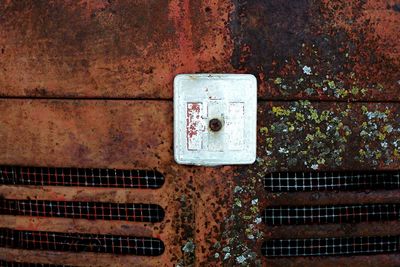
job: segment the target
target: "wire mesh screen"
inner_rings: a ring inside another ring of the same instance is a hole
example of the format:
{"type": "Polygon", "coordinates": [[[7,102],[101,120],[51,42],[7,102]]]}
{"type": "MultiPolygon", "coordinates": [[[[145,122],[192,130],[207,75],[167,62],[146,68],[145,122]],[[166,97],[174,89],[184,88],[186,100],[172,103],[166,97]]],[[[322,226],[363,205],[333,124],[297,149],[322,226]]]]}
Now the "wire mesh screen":
{"type": "Polygon", "coordinates": [[[159,172],[151,170],[128,170],[106,169],[74,168],[58,168],[36,167],[1,166],[0,166],[0,184],[23,185],[33,185],[66,186],[102,187],[138,188],[160,188],[164,183],[164,178],[159,172]]]}
{"type": "Polygon", "coordinates": [[[164,251],[164,245],[162,241],[156,238],[144,237],[137,237],[110,235],[94,234],[67,233],[36,231],[22,231],[4,228],[0,228],[0,247],[35,250],[67,251],[72,252],[89,252],[138,255],[145,256],[156,256],[161,255],[164,251]]]}
{"type": "Polygon", "coordinates": [[[16,262],[4,261],[0,260],[0,266],[5,267],[71,267],[73,266],[48,264],[34,263],[20,262],[16,262]]]}
{"type": "Polygon", "coordinates": [[[355,190],[378,189],[400,189],[400,172],[385,171],[379,172],[361,172],[349,171],[347,172],[284,172],[270,173],[264,177],[264,185],[265,189],[274,192],[306,191],[321,190],[355,190]]]}
{"type": "Polygon", "coordinates": [[[142,222],[159,222],[163,220],[165,214],[163,209],[159,205],[153,204],[127,204],[113,203],[91,202],[78,202],[56,201],[30,200],[12,200],[2,199],[0,202],[0,214],[9,215],[34,216],[47,217],[59,217],[83,219],[120,220],[142,222]]]}
{"type": "Polygon", "coordinates": [[[289,206],[269,207],[264,210],[263,221],[269,225],[283,225],[306,224],[347,223],[353,223],[373,221],[384,221],[399,220],[400,204],[367,204],[365,205],[342,205],[310,206],[289,206]]]}
{"type": "Polygon", "coordinates": [[[386,236],[384,237],[354,237],[332,238],[299,239],[273,240],[266,240],[262,246],[262,252],[264,256],[271,257],[306,256],[329,256],[371,254],[399,252],[399,236],[386,236]]]}

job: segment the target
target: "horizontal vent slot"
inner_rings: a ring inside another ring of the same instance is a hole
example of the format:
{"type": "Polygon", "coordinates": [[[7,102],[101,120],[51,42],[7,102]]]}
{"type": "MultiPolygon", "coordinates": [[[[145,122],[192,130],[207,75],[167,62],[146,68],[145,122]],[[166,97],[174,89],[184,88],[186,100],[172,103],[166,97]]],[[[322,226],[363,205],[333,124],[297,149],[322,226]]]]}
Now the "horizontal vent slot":
{"type": "Polygon", "coordinates": [[[262,246],[262,255],[269,257],[278,257],[301,256],[326,256],[357,255],[399,252],[399,236],[386,236],[384,237],[363,237],[329,238],[307,239],[267,240],[262,246]]]}
{"type": "Polygon", "coordinates": [[[5,267],[70,267],[72,266],[62,265],[47,264],[35,263],[17,262],[1,261],[0,259],[0,266],[5,267]]]}
{"type": "Polygon", "coordinates": [[[91,234],[66,233],[34,231],[22,231],[0,228],[0,246],[5,247],[21,249],[36,250],[64,251],[73,252],[89,252],[138,255],[143,256],[156,256],[161,255],[164,251],[164,245],[162,241],[156,238],[142,237],[135,237],[111,235],[91,234]]]}
{"type": "Polygon", "coordinates": [[[78,202],[56,201],[30,200],[12,200],[2,199],[0,202],[0,214],[9,215],[34,216],[45,217],[59,217],[79,219],[91,219],[114,220],[118,220],[142,222],[159,222],[163,220],[164,216],[164,211],[159,205],[153,204],[127,204],[113,203],[91,202],[78,202]]]}
{"type": "Polygon", "coordinates": [[[150,170],[129,170],[107,169],[73,168],[58,168],[34,167],[0,166],[0,184],[19,185],[56,186],[71,186],[94,187],[134,188],[140,188],[144,189],[151,188],[160,188],[164,183],[164,178],[159,172],[150,170]]]}
{"type": "Polygon", "coordinates": [[[307,224],[347,223],[353,223],[375,221],[383,221],[398,220],[399,218],[400,204],[369,204],[367,205],[337,205],[315,206],[289,206],[269,207],[264,210],[263,221],[269,225],[284,225],[307,224]]]}
{"type": "Polygon", "coordinates": [[[400,171],[393,172],[389,171],[383,172],[358,172],[350,171],[348,172],[285,172],[271,173],[265,176],[264,181],[264,185],[265,189],[274,192],[308,191],[321,190],[356,190],[379,189],[400,189],[400,171]]]}

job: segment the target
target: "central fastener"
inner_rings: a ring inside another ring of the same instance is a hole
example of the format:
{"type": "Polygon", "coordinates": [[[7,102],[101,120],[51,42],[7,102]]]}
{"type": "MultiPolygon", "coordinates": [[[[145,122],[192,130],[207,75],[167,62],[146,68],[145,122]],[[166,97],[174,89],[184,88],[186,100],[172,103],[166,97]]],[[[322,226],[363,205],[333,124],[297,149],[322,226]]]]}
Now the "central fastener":
{"type": "Polygon", "coordinates": [[[216,132],[221,130],[222,126],[222,122],[218,119],[216,118],[209,120],[209,127],[212,131],[216,132]]]}

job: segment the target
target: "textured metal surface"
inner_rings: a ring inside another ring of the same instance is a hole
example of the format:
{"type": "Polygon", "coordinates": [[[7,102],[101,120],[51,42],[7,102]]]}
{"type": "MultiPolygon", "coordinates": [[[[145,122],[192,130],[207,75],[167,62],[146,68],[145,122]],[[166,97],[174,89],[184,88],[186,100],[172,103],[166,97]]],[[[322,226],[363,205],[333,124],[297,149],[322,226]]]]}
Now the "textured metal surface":
{"type": "Polygon", "coordinates": [[[238,69],[258,75],[260,82],[259,97],[273,99],[322,99],[339,100],[343,99],[380,101],[387,100],[399,100],[400,80],[399,76],[400,62],[399,58],[400,48],[400,33],[396,28],[400,21],[397,1],[376,0],[336,1],[325,0],[275,1],[265,1],[261,0],[249,1],[235,0],[236,6],[232,19],[232,33],[235,45],[231,63],[238,69]]]}
{"type": "Polygon", "coordinates": [[[0,216],[0,226],[29,231],[52,231],[103,234],[151,236],[163,240],[166,247],[163,256],[152,258],[83,253],[36,251],[0,248],[0,260],[24,262],[28,259],[36,262],[85,266],[159,266],[177,264],[181,266],[245,265],[286,266],[400,266],[399,254],[369,256],[265,259],[261,255],[261,246],[264,239],[313,238],[339,236],[400,235],[400,222],[267,227],[261,223],[261,211],[268,205],[320,205],[400,203],[400,190],[333,191],[277,193],[265,192],[262,180],[269,171],[356,170],[384,169],[395,170],[400,168],[399,143],[399,89],[399,3],[393,0],[359,0],[243,1],[239,0],[103,1],[7,1],[0,2],[0,94],[4,97],[69,98],[64,100],[0,99],[0,164],[43,166],[144,169],[156,169],[165,175],[165,184],[160,190],[143,190],[112,188],[75,188],[20,186],[0,186],[0,195],[8,199],[30,199],[61,201],[94,201],[124,203],[154,203],[164,208],[166,213],[163,223],[149,224],[115,221],[99,222],[95,221],[17,216],[0,216]],[[260,101],[258,108],[258,161],[252,166],[210,168],[177,166],[173,161],[172,104],[172,79],[176,74],[197,72],[234,73],[252,73],[259,79],[259,99],[283,101],[279,102],[260,101]],[[78,98],[105,98],[97,100],[83,100],[78,98]],[[145,98],[154,100],[138,101],[132,98],[145,98]],[[106,98],[128,98],[115,101],[106,98]]]}
{"type": "Polygon", "coordinates": [[[212,72],[224,72],[232,68],[229,63],[232,47],[229,36],[228,17],[233,7],[233,3],[226,1],[204,0],[200,1],[176,0],[140,0],[122,1],[88,0],[76,2],[72,1],[31,1],[2,1],[0,7],[0,95],[15,96],[76,97],[115,97],[172,98],[172,80],[177,73],[212,72]]]}
{"type": "Polygon", "coordinates": [[[0,93],[7,96],[115,97],[172,98],[172,80],[175,74],[201,72],[250,72],[257,76],[261,85],[259,97],[271,99],[311,99],[399,100],[399,44],[400,34],[397,28],[400,18],[397,2],[393,0],[345,1],[312,0],[290,1],[269,1],[213,0],[191,1],[187,0],[159,1],[112,1],[92,0],[78,2],[4,1],[0,7],[1,20],[0,43],[1,54],[0,93]]]}
{"type": "MultiPolygon", "coordinates": [[[[172,161],[172,102],[137,101],[1,100],[0,108],[3,115],[0,120],[2,140],[0,158],[3,164],[45,164],[51,166],[105,166],[121,168],[157,168],[165,177],[165,185],[160,189],[150,191],[100,188],[24,187],[0,186],[1,195],[8,199],[24,199],[31,196],[37,199],[87,201],[158,203],[166,210],[164,223],[142,226],[131,223],[113,221],[100,223],[81,220],[54,219],[1,216],[1,226],[13,225],[19,229],[50,231],[68,231],[75,230],[83,233],[124,234],[136,235],[140,233],[157,237],[165,242],[166,252],[159,258],[141,260],[142,264],[152,265],[166,261],[185,264],[206,262],[214,264],[220,262],[235,264],[236,258],[252,252],[260,256],[261,234],[285,239],[299,232],[294,226],[284,230],[256,225],[264,207],[269,202],[278,205],[294,203],[307,205],[374,202],[389,203],[399,201],[398,191],[386,192],[313,192],[298,194],[288,193],[282,194],[266,193],[263,188],[262,177],[270,170],[299,169],[310,169],[310,165],[298,164],[290,167],[286,158],[282,156],[278,146],[270,155],[266,152],[267,138],[276,138],[276,144],[285,148],[290,144],[291,133],[281,142],[282,131],[265,131],[264,126],[272,127],[280,117],[273,116],[273,106],[284,107],[297,106],[299,102],[281,103],[260,103],[259,110],[260,117],[258,162],[254,166],[237,168],[234,176],[232,167],[209,168],[177,166],[172,161]],[[85,145],[84,152],[73,154],[73,148],[81,144],[85,145]],[[93,130],[97,137],[88,139],[87,135],[93,130]],[[123,138],[115,138],[111,128],[123,138]],[[227,254],[228,247],[230,256],[223,261],[227,254]],[[152,135],[143,136],[142,131],[152,135]],[[114,156],[105,156],[112,152],[114,156]],[[146,118],[145,124],[141,118],[146,118]]],[[[350,232],[362,234],[378,233],[396,235],[400,230],[397,224],[386,228],[381,225],[364,225],[337,225],[317,228],[304,226],[302,232],[314,236],[325,236],[333,226],[345,229],[336,233],[343,235],[350,232]]],[[[318,106],[318,111],[331,110],[338,114],[344,109],[348,112],[352,122],[349,127],[354,140],[358,140],[362,130],[359,126],[363,123],[361,104],[347,104],[325,103],[318,106]]],[[[359,166],[374,166],[375,157],[366,157],[362,162],[351,153],[342,153],[343,163],[335,169],[349,168],[355,164],[359,166]]],[[[396,115],[389,115],[384,125],[391,124],[395,130],[385,138],[388,143],[398,140],[398,122],[396,115]]],[[[117,260],[115,256],[97,257],[86,262],[97,265],[117,260]]],[[[68,258],[54,256],[50,262],[69,264],[78,264],[74,257],[68,258]]],[[[318,137],[314,142],[320,141],[325,147],[333,150],[338,147],[336,143],[318,137]]],[[[400,166],[395,157],[392,163],[380,162],[377,168],[395,168],[400,166]]],[[[314,158],[313,153],[305,155],[299,153],[291,156],[302,162],[314,158]]],[[[358,152],[363,146],[364,142],[351,142],[347,149],[358,152]]],[[[395,110],[396,104],[373,104],[376,109],[395,110]]],[[[48,262],[48,252],[36,253],[34,259],[48,262]]],[[[263,259],[258,256],[249,257],[246,262],[254,263],[263,259]]],[[[313,132],[314,124],[305,123],[312,128],[305,128],[304,136],[313,132]]],[[[130,264],[130,260],[118,259],[116,264],[130,264]]],[[[319,169],[329,169],[330,165],[320,164],[319,169]]],[[[11,250],[7,250],[6,257],[14,255],[11,250]]],[[[298,139],[303,133],[292,133],[298,139]]],[[[332,161],[328,155],[325,162],[332,161]]],[[[347,120],[342,121],[344,127],[347,120]]],[[[318,103],[308,103],[314,106],[318,103]]]]}

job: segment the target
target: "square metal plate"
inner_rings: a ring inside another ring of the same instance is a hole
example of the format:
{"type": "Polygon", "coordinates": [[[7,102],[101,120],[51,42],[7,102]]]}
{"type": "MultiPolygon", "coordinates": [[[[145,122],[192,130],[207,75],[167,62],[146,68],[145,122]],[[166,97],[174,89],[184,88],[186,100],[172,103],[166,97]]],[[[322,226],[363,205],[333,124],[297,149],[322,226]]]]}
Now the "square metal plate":
{"type": "Polygon", "coordinates": [[[176,163],[182,164],[212,166],[217,165],[240,164],[250,164],[254,162],[256,157],[256,127],[257,105],[257,80],[253,75],[247,74],[182,74],[176,76],[174,80],[174,151],[176,163]]]}

